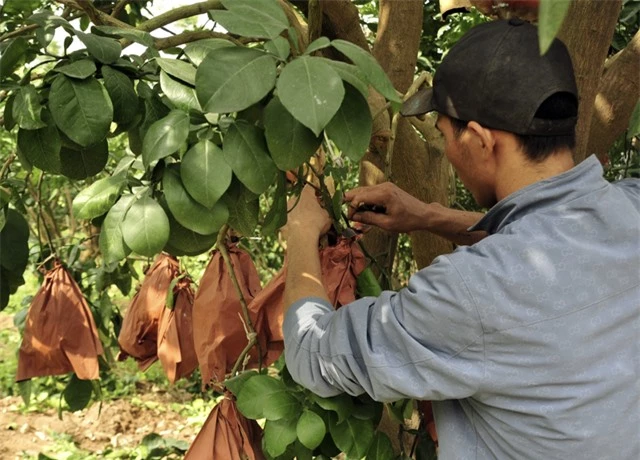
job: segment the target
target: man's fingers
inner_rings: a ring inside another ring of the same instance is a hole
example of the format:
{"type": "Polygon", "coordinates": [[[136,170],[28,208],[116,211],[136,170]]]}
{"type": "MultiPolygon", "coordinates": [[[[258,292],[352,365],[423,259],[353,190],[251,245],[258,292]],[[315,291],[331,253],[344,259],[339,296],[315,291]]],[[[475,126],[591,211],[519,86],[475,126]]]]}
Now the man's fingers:
{"type": "Polygon", "coordinates": [[[358,212],[353,214],[351,218],[354,222],[362,223],[363,224],[376,226],[381,228],[386,229],[389,223],[389,216],[382,214],[369,211],[362,212],[358,212]]]}

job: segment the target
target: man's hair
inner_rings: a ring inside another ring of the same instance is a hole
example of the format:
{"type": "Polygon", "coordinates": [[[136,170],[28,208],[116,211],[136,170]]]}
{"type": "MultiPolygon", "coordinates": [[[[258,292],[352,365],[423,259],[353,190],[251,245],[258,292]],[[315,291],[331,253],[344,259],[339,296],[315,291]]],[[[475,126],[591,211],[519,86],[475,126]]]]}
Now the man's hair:
{"type": "MultiPolygon", "coordinates": [[[[571,150],[575,148],[576,141],[575,132],[567,135],[544,136],[542,135],[520,135],[514,133],[521,148],[529,160],[533,162],[540,162],[544,160],[557,150],[567,148],[571,150]]],[[[535,117],[550,120],[559,120],[577,116],[578,104],[576,98],[572,94],[564,92],[560,92],[554,94],[545,100],[536,112],[535,117]]],[[[468,122],[460,120],[450,117],[454,136],[458,138],[466,128],[468,122]]]]}

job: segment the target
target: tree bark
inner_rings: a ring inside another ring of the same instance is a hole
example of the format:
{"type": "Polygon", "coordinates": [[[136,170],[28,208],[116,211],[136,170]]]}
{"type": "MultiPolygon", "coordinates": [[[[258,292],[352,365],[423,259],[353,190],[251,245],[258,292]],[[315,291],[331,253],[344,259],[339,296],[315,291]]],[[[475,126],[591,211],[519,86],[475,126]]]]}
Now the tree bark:
{"type": "Polygon", "coordinates": [[[606,58],[621,8],[622,0],[610,0],[606,1],[592,0],[573,0],[558,37],[567,45],[571,55],[575,71],[579,94],[579,105],[578,124],[576,130],[576,148],[574,158],[578,163],[588,156],[587,147],[594,109],[595,101],[603,71],[606,58]]]}
{"type": "Polygon", "coordinates": [[[633,38],[625,48],[609,59],[605,65],[605,70],[600,83],[599,92],[596,97],[594,113],[591,122],[586,150],[587,154],[596,153],[602,160],[617,139],[625,132],[634,109],[640,98],[640,32],[637,32],[633,38]]]}

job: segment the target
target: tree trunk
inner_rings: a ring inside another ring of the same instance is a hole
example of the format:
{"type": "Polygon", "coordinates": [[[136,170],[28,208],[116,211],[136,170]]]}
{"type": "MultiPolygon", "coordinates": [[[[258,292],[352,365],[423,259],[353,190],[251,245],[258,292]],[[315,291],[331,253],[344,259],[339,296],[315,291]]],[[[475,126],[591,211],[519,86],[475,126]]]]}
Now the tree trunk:
{"type": "Polygon", "coordinates": [[[605,65],[605,70],[600,83],[599,93],[596,97],[594,113],[591,122],[586,151],[589,154],[594,153],[603,159],[618,137],[622,135],[628,127],[629,121],[634,109],[640,98],[640,32],[637,32],[629,44],[621,51],[609,59],[605,65]]]}
{"type": "Polygon", "coordinates": [[[604,64],[609,48],[621,8],[622,0],[573,0],[558,37],[566,43],[571,55],[577,80],[580,101],[578,124],[576,130],[576,141],[575,161],[579,162],[586,158],[590,153],[587,149],[595,102],[604,68],[604,64]]]}

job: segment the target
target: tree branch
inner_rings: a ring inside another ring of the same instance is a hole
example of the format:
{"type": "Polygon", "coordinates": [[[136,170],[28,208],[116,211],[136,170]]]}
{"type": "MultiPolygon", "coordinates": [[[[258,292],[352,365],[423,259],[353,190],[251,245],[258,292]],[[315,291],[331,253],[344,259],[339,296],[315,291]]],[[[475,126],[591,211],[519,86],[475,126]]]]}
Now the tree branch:
{"type": "Polygon", "coordinates": [[[596,154],[602,157],[607,153],[618,137],[624,133],[628,126],[631,115],[640,96],[640,30],[624,49],[609,59],[605,65],[605,69],[595,101],[594,115],[591,120],[586,152],[588,154],[596,154]]]}
{"type": "Polygon", "coordinates": [[[226,34],[212,31],[191,31],[189,32],[185,32],[171,37],[155,39],[154,43],[157,50],[162,50],[184,44],[203,39],[212,38],[220,38],[228,40],[237,45],[242,45],[242,42],[226,34]]]}
{"type": "Polygon", "coordinates": [[[219,9],[224,9],[221,0],[208,0],[206,1],[197,3],[177,8],[149,19],[141,23],[137,28],[140,30],[149,32],[179,20],[205,13],[210,10],[219,9]]]}

